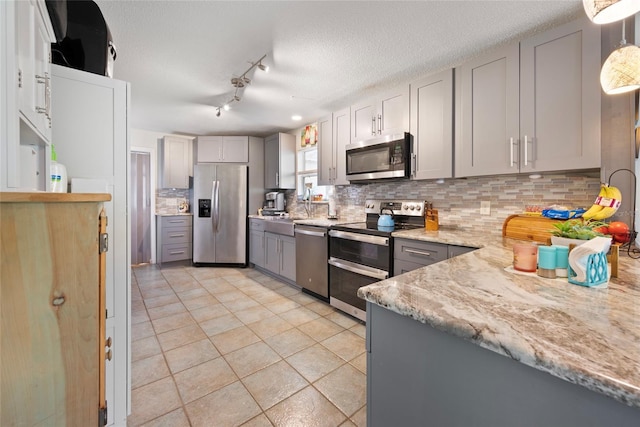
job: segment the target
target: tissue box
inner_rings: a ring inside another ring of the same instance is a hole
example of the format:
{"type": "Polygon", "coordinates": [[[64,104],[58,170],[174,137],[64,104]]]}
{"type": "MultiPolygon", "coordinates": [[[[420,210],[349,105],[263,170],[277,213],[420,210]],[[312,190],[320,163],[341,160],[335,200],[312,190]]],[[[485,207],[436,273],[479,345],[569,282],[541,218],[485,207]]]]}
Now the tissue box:
{"type": "Polygon", "coordinates": [[[588,255],[586,266],[586,278],[584,282],[582,282],[575,280],[576,274],[574,270],[569,265],[568,272],[568,281],[571,283],[589,287],[598,285],[608,281],[608,270],[607,257],[605,252],[600,252],[600,253],[588,255]]]}

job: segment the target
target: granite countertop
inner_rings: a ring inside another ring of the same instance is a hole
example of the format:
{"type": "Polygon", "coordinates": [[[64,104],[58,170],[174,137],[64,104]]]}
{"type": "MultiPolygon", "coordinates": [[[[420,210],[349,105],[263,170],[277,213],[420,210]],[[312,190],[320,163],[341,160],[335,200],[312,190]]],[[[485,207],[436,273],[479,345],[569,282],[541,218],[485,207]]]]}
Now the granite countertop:
{"type": "MultiPolygon", "coordinates": [[[[294,224],[306,225],[324,227],[328,228],[334,225],[355,222],[354,220],[340,219],[314,218],[298,218],[284,217],[284,218],[292,220],[294,224]]],[[[271,220],[278,220],[283,219],[283,217],[277,216],[263,216],[251,214],[247,216],[252,219],[271,220]]]]}
{"type": "Polygon", "coordinates": [[[357,295],[378,305],[464,339],[560,378],[614,398],[632,407],[640,407],[640,261],[621,254],[618,278],[612,278],[607,288],[601,289],[583,287],[569,283],[564,279],[543,279],[532,273],[515,274],[504,269],[512,264],[512,246],[517,240],[464,231],[442,229],[434,232],[419,229],[392,233],[396,237],[481,248],[475,251],[361,288],[357,295]]]}

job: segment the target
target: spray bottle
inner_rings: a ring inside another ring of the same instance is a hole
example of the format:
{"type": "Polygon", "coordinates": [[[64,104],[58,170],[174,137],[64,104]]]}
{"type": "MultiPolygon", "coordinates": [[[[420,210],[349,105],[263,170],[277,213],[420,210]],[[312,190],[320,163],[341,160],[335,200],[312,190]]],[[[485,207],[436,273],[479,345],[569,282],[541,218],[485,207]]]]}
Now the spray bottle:
{"type": "Polygon", "coordinates": [[[51,176],[50,185],[50,192],[67,193],[67,188],[68,183],[67,172],[65,166],[57,162],[57,154],[53,145],[51,145],[51,157],[50,172],[51,176]]]}

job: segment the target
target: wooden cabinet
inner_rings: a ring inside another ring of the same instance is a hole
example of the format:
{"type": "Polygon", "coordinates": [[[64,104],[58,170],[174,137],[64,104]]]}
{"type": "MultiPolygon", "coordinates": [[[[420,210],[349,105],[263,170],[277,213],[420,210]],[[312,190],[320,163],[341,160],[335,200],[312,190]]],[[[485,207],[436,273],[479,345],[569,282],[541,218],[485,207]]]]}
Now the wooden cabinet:
{"type": "Polygon", "coordinates": [[[210,162],[215,163],[224,162],[239,163],[245,163],[249,162],[249,136],[204,136],[197,138],[197,163],[204,163],[210,162]]]}
{"type": "Polygon", "coordinates": [[[157,252],[158,264],[160,265],[164,262],[170,262],[184,260],[188,260],[192,258],[192,221],[193,219],[191,215],[173,215],[169,216],[158,216],[156,231],[157,252]]]}
{"type": "Polygon", "coordinates": [[[192,173],[191,144],[191,139],[172,136],[165,136],[162,141],[159,159],[160,167],[160,188],[180,188],[184,189],[189,188],[189,177],[192,173]]]}
{"type": "Polygon", "coordinates": [[[350,140],[352,143],[372,138],[377,136],[401,133],[406,132],[409,127],[409,85],[388,92],[374,99],[366,100],[351,107],[351,136],[350,140]]]}
{"type": "Polygon", "coordinates": [[[296,266],[295,239],[294,237],[277,234],[269,232],[264,232],[265,244],[264,268],[275,274],[286,278],[295,283],[296,279],[296,266]]]}
{"type": "Polygon", "coordinates": [[[600,64],[600,29],[585,18],[564,25],[470,61],[456,69],[456,107],[455,177],[595,168],[600,168],[600,88],[598,79],[600,64]]]}
{"type": "Polygon", "coordinates": [[[428,242],[410,239],[394,238],[394,275],[398,275],[426,266],[475,250],[475,248],[454,245],[450,245],[434,242],[428,242]]]}
{"type": "Polygon", "coordinates": [[[350,142],[350,110],[347,108],[337,112],[318,121],[318,127],[320,135],[319,141],[320,161],[318,169],[318,185],[350,185],[346,177],[346,147],[350,142]]]}
{"type": "Polygon", "coordinates": [[[256,266],[261,267],[265,267],[265,251],[264,220],[251,218],[249,222],[249,231],[250,235],[249,240],[249,261],[256,266]]]}
{"type": "Polygon", "coordinates": [[[265,138],[265,189],[295,189],[296,185],[295,170],[296,166],[295,159],[295,138],[292,134],[278,133],[265,138]]]}
{"type": "Polygon", "coordinates": [[[411,103],[410,127],[413,138],[413,179],[428,179],[449,178],[453,177],[453,70],[448,70],[410,83],[411,103]]]}
{"type": "Polygon", "coordinates": [[[0,393],[0,425],[7,426],[57,425],[86,426],[104,425],[105,395],[105,352],[110,352],[111,336],[105,336],[105,254],[101,243],[106,224],[102,203],[111,197],[107,194],[80,195],[45,193],[12,193],[0,194],[0,244],[2,255],[0,274],[2,289],[0,327],[2,331],[0,345],[1,372],[0,393]]]}

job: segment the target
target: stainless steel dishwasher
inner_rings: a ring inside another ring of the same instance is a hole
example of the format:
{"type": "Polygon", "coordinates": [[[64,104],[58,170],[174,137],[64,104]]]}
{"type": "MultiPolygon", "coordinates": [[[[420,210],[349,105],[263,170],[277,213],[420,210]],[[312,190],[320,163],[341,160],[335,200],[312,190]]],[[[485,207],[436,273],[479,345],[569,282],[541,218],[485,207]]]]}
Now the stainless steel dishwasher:
{"type": "Polygon", "coordinates": [[[328,229],[320,226],[313,226],[296,224],[294,229],[296,244],[296,282],[305,291],[328,302],[329,294],[328,271],[328,229]]]}

